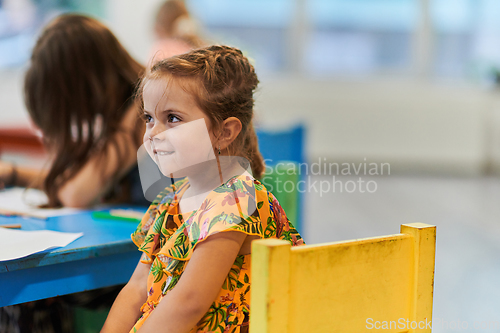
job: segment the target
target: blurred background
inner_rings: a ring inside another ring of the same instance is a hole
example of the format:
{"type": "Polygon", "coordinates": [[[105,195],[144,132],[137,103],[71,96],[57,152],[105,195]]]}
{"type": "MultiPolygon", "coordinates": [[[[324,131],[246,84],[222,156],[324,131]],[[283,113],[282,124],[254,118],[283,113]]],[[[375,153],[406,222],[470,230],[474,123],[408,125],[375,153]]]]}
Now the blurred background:
{"type": "MultiPolygon", "coordinates": [[[[308,244],[398,233],[401,223],[420,222],[437,225],[437,243],[434,306],[435,332],[461,331],[500,332],[500,264],[498,258],[500,244],[500,95],[500,1],[493,0],[185,0],[207,40],[239,47],[254,62],[261,84],[256,96],[256,122],[259,128],[277,130],[301,124],[305,129],[305,160],[309,163],[390,164],[390,173],[361,175],[324,172],[305,175],[307,182],[357,181],[361,177],[378,185],[373,193],[330,189],[324,192],[309,188],[303,196],[302,231],[308,244]]],[[[23,126],[30,123],[22,101],[22,82],[32,46],[41,27],[59,12],[76,11],[97,17],[109,26],[132,55],[146,64],[153,39],[153,20],[161,0],[0,0],[0,127],[23,126]]],[[[1,157],[31,164],[30,157],[20,157],[8,152],[1,157]]]]}
{"type": "MultiPolygon", "coordinates": [[[[495,90],[500,64],[500,2],[492,0],[264,0],[186,0],[188,7],[209,41],[237,46],[253,59],[262,83],[257,98],[257,121],[264,126],[283,127],[300,122],[308,126],[307,157],[311,160],[322,158],[334,161],[361,161],[365,158],[378,162],[391,162],[391,172],[473,175],[495,172],[500,169],[500,107],[497,102],[499,94],[495,90]]],[[[0,10],[0,58],[2,110],[0,117],[5,122],[16,122],[24,113],[20,88],[23,74],[35,36],[42,25],[60,12],[75,11],[87,13],[107,23],[127,48],[139,61],[146,63],[153,39],[153,20],[161,0],[147,0],[137,3],[131,0],[2,0],[0,10]]]]}

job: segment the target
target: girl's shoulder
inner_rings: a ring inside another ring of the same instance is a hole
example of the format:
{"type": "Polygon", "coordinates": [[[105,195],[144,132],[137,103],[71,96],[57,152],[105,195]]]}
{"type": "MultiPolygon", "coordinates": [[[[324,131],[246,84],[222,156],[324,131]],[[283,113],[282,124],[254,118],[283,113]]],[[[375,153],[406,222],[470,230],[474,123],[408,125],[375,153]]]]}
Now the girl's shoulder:
{"type": "Polygon", "coordinates": [[[229,193],[236,192],[240,194],[245,192],[248,196],[257,192],[267,192],[267,190],[263,184],[259,180],[255,179],[252,175],[247,172],[233,177],[228,180],[223,184],[213,190],[213,193],[220,194],[225,194],[229,193]]]}
{"type": "Polygon", "coordinates": [[[206,200],[218,205],[219,209],[228,210],[233,206],[241,213],[246,212],[246,215],[251,215],[256,208],[257,201],[269,196],[270,194],[262,183],[247,173],[230,178],[230,179],[223,184],[213,190],[211,194],[207,196],[206,200]]]}
{"type": "Polygon", "coordinates": [[[201,205],[199,209],[186,220],[186,227],[188,228],[191,241],[196,242],[216,232],[226,231],[230,230],[241,231],[250,235],[257,235],[262,236],[263,229],[273,217],[273,197],[260,182],[248,174],[243,174],[231,178],[223,184],[213,190],[206,198],[201,205]]]}
{"type": "MultiPolygon", "coordinates": [[[[251,236],[257,236],[261,238],[277,238],[289,241],[294,245],[302,244],[301,237],[293,225],[288,219],[282,207],[274,195],[270,192],[257,180],[249,175],[244,174],[230,179],[225,183],[214,190],[212,195],[207,197],[198,211],[189,217],[185,224],[185,235],[190,245],[183,258],[187,259],[196,245],[218,232],[233,231],[241,232],[251,236]]],[[[180,228],[177,233],[184,232],[180,228]]],[[[172,257],[172,252],[166,255],[172,257]]],[[[174,259],[181,259],[179,256],[174,259]]]]}

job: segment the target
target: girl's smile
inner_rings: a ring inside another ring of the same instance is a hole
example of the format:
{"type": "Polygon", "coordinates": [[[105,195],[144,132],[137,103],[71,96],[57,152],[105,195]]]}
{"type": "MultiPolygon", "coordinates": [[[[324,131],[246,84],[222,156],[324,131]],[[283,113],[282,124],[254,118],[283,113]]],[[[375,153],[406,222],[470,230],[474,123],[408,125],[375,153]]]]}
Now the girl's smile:
{"type": "Polygon", "coordinates": [[[153,153],[156,155],[161,156],[165,156],[170,155],[174,153],[174,151],[163,151],[153,150],[153,153]]]}

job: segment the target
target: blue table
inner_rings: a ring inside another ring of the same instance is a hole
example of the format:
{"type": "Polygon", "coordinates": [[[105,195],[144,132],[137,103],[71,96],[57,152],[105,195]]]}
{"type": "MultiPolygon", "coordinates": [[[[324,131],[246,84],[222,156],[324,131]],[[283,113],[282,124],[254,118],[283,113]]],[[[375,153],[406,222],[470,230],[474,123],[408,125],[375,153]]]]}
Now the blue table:
{"type": "Polygon", "coordinates": [[[140,257],[140,253],[131,240],[130,235],[135,229],[138,223],[112,220],[94,220],[89,212],[79,214],[50,218],[46,220],[30,219],[14,217],[0,217],[0,224],[22,224],[22,230],[50,230],[68,232],[84,232],[83,236],[65,247],[38,253],[27,257],[14,260],[0,262],[0,307],[67,294],[126,283],[129,279],[140,257]]]}

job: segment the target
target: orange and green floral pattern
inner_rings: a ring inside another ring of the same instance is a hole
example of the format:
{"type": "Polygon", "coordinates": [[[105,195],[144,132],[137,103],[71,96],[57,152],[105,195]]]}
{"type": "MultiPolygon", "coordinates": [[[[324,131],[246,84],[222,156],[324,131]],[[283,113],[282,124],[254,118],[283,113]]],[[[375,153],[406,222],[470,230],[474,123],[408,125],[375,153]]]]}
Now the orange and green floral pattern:
{"type": "MultiPolygon", "coordinates": [[[[258,181],[248,176],[242,175],[231,179],[211,192],[206,198],[198,210],[183,214],[179,214],[178,199],[190,185],[186,179],[180,181],[162,191],[153,202],[132,236],[134,242],[143,253],[141,261],[151,265],[147,283],[148,289],[148,299],[141,309],[143,313],[131,332],[136,332],[167,293],[174,288],[181,277],[185,267],[198,243],[216,233],[229,230],[242,232],[248,235],[256,235],[262,238],[275,238],[287,240],[294,245],[304,244],[301,236],[289,221],[276,198],[258,181]]],[[[232,333],[247,332],[249,323],[251,274],[250,270],[251,254],[237,256],[217,297],[207,312],[190,332],[209,332],[232,333]]]]}

